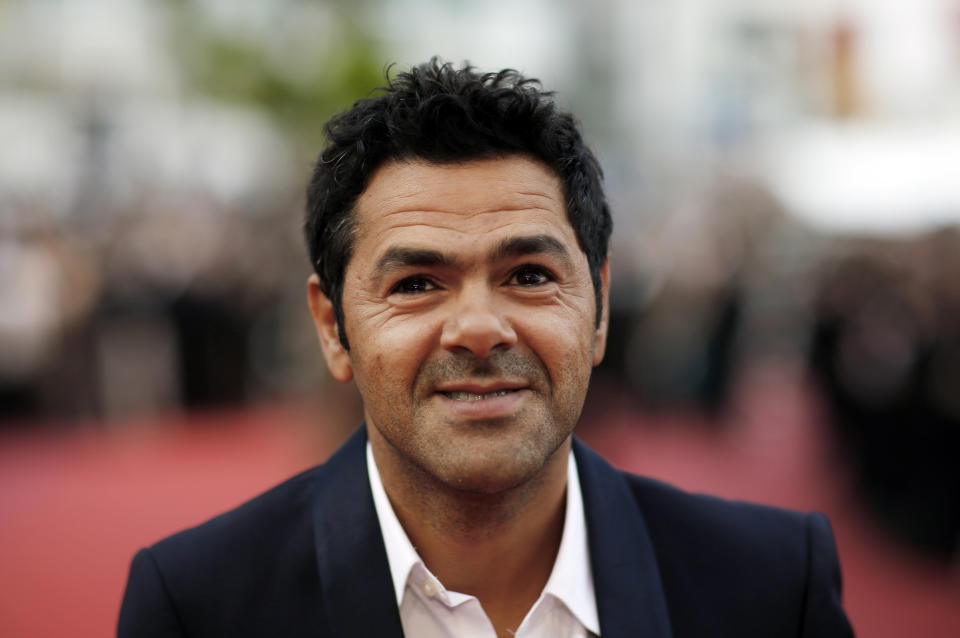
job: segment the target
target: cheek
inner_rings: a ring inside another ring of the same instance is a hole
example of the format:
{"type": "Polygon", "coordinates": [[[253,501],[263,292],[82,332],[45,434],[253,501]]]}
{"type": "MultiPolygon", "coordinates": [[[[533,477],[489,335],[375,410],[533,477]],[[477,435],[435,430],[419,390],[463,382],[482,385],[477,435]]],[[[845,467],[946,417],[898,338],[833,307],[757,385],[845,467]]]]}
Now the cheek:
{"type": "Polygon", "coordinates": [[[409,393],[421,365],[432,350],[436,330],[422,318],[417,319],[397,317],[387,321],[363,323],[364,327],[355,340],[351,336],[351,345],[356,344],[352,357],[358,388],[366,397],[383,395],[388,388],[393,389],[392,394],[399,392],[409,393]]]}
{"type": "Polygon", "coordinates": [[[577,392],[588,383],[589,373],[592,367],[594,344],[594,332],[578,317],[554,316],[541,316],[539,321],[525,322],[523,332],[526,336],[526,341],[548,369],[554,383],[556,392],[577,392]]]}

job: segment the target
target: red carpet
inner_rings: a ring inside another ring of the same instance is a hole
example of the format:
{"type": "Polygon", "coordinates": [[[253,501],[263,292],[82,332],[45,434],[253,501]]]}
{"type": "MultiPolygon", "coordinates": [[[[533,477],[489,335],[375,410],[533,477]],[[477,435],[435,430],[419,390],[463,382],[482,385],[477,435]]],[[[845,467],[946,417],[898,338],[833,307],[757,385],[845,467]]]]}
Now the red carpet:
{"type": "Polygon", "coordinates": [[[2,635],[11,638],[61,637],[92,638],[112,635],[129,564],[135,550],[179,529],[198,523],[233,506],[325,456],[325,449],[313,449],[290,411],[275,410],[148,422],[119,423],[105,431],[53,432],[0,437],[0,612],[2,635]]]}
{"type": "MultiPolygon", "coordinates": [[[[4,434],[0,439],[0,613],[6,638],[61,636],[92,638],[112,635],[130,559],[139,547],[233,506],[295,472],[323,459],[336,443],[320,436],[310,418],[293,409],[261,409],[243,412],[113,424],[109,427],[4,434]]],[[[695,418],[643,418],[615,412],[580,432],[585,439],[618,466],[666,479],[687,489],[828,513],[834,526],[844,571],[846,605],[859,637],[956,637],[960,631],[960,580],[956,572],[926,564],[895,546],[869,523],[845,489],[846,479],[830,459],[819,417],[794,384],[772,380],[755,387],[740,402],[727,428],[713,428],[695,418]]]]}

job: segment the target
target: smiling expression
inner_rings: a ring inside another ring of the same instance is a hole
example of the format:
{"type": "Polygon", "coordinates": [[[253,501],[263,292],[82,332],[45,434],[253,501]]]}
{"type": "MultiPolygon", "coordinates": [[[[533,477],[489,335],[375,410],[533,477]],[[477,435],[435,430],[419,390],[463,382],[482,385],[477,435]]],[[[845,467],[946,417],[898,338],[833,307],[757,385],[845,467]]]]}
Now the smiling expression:
{"type": "MultiPolygon", "coordinates": [[[[418,161],[392,162],[377,170],[354,208],[357,231],[343,286],[344,327],[352,349],[346,351],[336,338],[335,318],[314,276],[310,284],[310,302],[329,368],[340,381],[354,377],[363,400],[368,430],[375,452],[389,457],[386,461],[427,475],[454,489],[484,493],[506,490],[530,480],[569,449],[569,437],[580,416],[591,370],[603,357],[607,320],[596,321],[595,295],[586,257],[568,220],[560,181],[546,166],[525,157],[510,157],[441,165],[418,161]]],[[[604,266],[602,279],[605,297],[609,270],[604,266]]]]}

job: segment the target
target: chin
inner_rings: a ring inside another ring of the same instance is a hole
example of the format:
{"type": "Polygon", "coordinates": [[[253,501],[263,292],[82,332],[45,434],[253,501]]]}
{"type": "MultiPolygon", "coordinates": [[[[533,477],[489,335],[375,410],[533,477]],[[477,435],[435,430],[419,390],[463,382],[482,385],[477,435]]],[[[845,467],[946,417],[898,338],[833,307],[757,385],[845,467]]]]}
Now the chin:
{"type": "Polygon", "coordinates": [[[491,495],[509,492],[536,479],[543,469],[549,456],[537,455],[524,456],[516,454],[515,448],[510,450],[511,454],[461,455],[450,459],[433,475],[447,486],[461,492],[482,495],[491,495]]]}
{"type": "Polygon", "coordinates": [[[517,476],[505,475],[501,472],[494,476],[486,474],[475,473],[461,474],[444,481],[447,486],[459,492],[481,496],[490,496],[509,492],[528,482],[529,476],[517,476]]]}

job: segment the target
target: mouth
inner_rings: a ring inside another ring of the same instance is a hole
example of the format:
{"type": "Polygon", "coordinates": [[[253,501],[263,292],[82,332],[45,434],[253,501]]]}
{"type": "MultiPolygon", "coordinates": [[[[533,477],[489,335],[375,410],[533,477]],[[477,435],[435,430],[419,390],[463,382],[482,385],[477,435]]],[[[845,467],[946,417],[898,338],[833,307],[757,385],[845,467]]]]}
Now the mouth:
{"type": "Polygon", "coordinates": [[[484,386],[472,384],[460,384],[437,388],[434,395],[439,401],[438,408],[451,415],[458,421],[468,422],[496,420],[516,415],[532,397],[529,386],[515,383],[498,383],[484,386]]]}
{"type": "Polygon", "coordinates": [[[482,393],[478,393],[467,391],[442,391],[441,394],[455,401],[468,402],[475,402],[493,398],[505,396],[508,394],[516,392],[521,388],[514,388],[512,389],[503,389],[482,393]]]}

